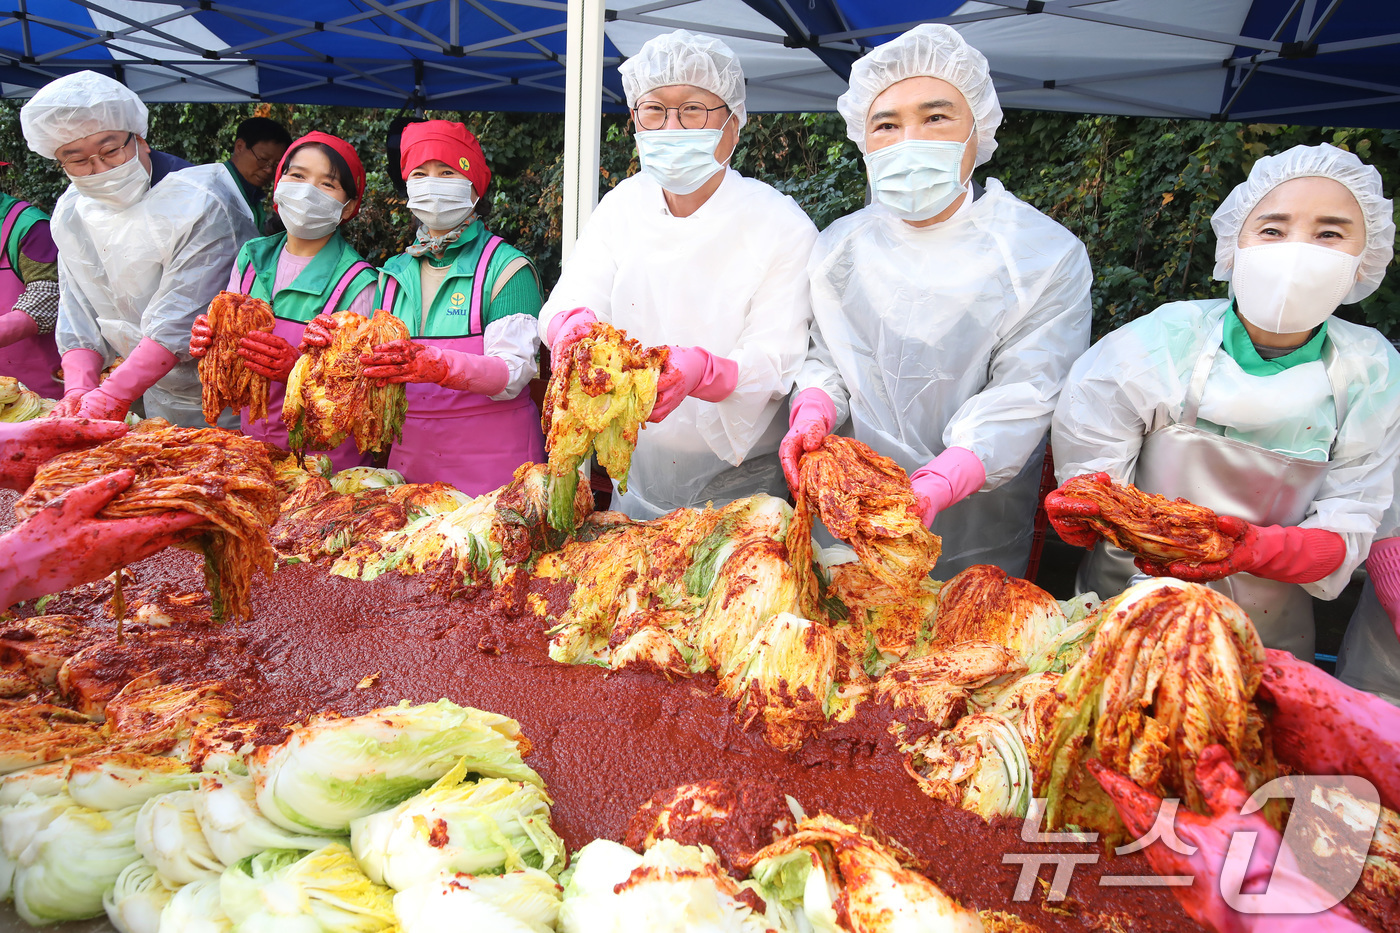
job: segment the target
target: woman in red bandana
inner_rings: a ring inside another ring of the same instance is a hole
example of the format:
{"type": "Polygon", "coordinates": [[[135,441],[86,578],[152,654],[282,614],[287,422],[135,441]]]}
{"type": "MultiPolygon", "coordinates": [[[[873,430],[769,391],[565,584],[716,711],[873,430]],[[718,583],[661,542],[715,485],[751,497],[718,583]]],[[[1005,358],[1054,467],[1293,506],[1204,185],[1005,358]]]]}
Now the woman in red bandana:
{"type": "MultiPolygon", "coordinates": [[[[319,315],[345,310],[372,315],[376,279],[372,268],[338,231],[341,224],[358,214],[366,175],[355,149],[339,137],[314,131],[293,142],[278,167],[273,206],[286,232],[251,240],[240,249],[227,289],[262,299],[271,306],[276,321],[272,333],[252,332],[242,339],[238,353],[247,368],[271,379],[267,418],[251,421],[246,410],[240,414],[243,433],[286,449],[289,442],[281,414],[287,380],[299,356],[298,346],[309,322],[319,315]]],[[[371,455],[359,453],[352,439],[329,454],[337,470],[371,463],[371,455]]],[[[207,315],[201,313],[192,327],[190,349],[196,360],[204,355],[213,339],[207,315]]]]}
{"type": "MultiPolygon", "coordinates": [[[[536,273],[529,259],[486,229],[477,209],[492,177],[477,140],[462,124],[436,120],[406,125],[402,133],[400,165],[408,193],[408,206],[420,223],[415,243],[383,266],[376,306],[389,309],[406,324],[411,339],[379,345],[365,360],[365,375],[408,386],[408,410],[401,441],[394,445],[388,464],[412,483],[444,481],[474,496],[504,486],[521,463],[544,460],[539,411],[526,389],[537,372],[539,343],[537,318],[542,302],[536,273]]],[[[308,342],[330,339],[317,321],[308,330],[308,342]]]]}

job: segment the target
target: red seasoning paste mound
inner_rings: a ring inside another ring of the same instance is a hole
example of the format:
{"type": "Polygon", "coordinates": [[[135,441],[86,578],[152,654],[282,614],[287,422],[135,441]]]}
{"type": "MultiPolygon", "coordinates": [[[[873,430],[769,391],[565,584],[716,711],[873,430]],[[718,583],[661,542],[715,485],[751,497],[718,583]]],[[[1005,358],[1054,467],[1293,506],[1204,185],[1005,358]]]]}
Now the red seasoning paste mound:
{"type": "MultiPolygon", "coordinates": [[[[351,716],[405,699],[417,704],[443,698],[516,718],[534,747],[526,761],[544,777],[552,800],[553,825],[573,851],[595,838],[629,840],[629,824],[641,805],[682,785],[709,781],[749,781],[749,802],[770,817],[780,817],[771,793],[752,788],[767,784],[792,797],[811,815],[822,810],[857,826],[869,822],[911,851],[946,892],[972,908],[1015,912],[1042,930],[1198,931],[1166,888],[1099,886],[1101,876],[1152,876],[1141,854],[1116,858],[1097,845],[1045,845],[1021,841],[1021,820],[1001,819],[991,823],[925,796],[905,772],[875,704],[864,704],[853,720],[820,733],[791,754],[736,726],[730,701],[716,695],[711,675],[671,683],[651,672],[562,665],[548,659],[544,634],[533,618],[515,615],[488,590],[450,600],[431,591],[426,578],[385,575],[370,583],[330,576],[320,564],[280,565],[271,578],[253,579],[252,621],[225,628],[173,619],[169,629],[199,638],[219,632],[232,636],[206,658],[207,678],[227,677],[233,717],[282,724],[326,709],[351,716]],[[1076,867],[1066,900],[1046,903],[1054,864],[1045,864],[1029,901],[1012,902],[1022,866],[1002,863],[1006,853],[1093,855],[1098,861],[1076,867]]],[[[125,590],[132,606],[154,594],[167,601],[202,591],[202,567],[197,555],[169,549],[130,568],[136,580],[125,590]]],[[[112,623],[98,583],[54,598],[44,611],[77,614],[105,627],[112,623]]],[[[193,677],[194,652],[181,651],[180,677],[193,677]]],[[[282,733],[269,727],[252,740],[276,741],[282,733]]],[[[568,593],[550,592],[550,601],[566,599],[568,593]]],[[[757,826],[735,832],[762,835],[757,826]]],[[[10,509],[0,503],[6,528],[10,509]]]]}

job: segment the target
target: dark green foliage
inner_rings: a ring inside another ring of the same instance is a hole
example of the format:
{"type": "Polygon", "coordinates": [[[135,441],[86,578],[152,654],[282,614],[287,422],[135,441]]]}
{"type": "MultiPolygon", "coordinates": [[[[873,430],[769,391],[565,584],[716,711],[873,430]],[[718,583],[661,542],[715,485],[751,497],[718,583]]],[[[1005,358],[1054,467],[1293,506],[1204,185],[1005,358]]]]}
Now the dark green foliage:
{"type": "MultiPolygon", "coordinates": [[[[1095,269],[1094,314],[1096,336],[1171,300],[1224,295],[1224,286],[1211,280],[1215,249],[1209,214],[1259,157],[1301,143],[1329,142],[1352,150],[1381,169],[1390,195],[1400,171],[1400,131],[1318,128],[1012,111],[998,133],[999,150],[976,175],[999,177],[1009,189],[1054,217],[1084,239],[1095,269]]],[[[368,192],[360,215],[344,232],[371,262],[378,264],[404,247],[411,235],[412,218],[385,174],[384,140],[394,112],[341,107],[270,105],[156,105],[152,106],[151,144],[199,163],[225,159],[238,123],[250,115],[267,115],[286,124],[294,137],[316,128],[342,136],[356,146],[368,172],[368,192]]],[[[557,279],[560,259],[563,121],[559,115],[432,112],[431,117],[462,120],[478,135],[493,170],[491,229],[535,259],[546,287],[557,279]]],[[[857,147],[845,138],[844,123],[836,114],[751,115],[732,163],[743,173],[764,179],[796,199],[822,228],[863,204],[865,178],[857,147]]],[[[0,153],[16,164],[3,178],[3,189],[50,208],[66,183],[53,164],[28,152],[19,133],[18,100],[0,102],[0,153]]],[[[638,170],[635,149],[624,117],[604,117],[601,191],[638,170]]],[[[1400,278],[1393,276],[1375,296],[1342,314],[1400,338],[1400,278]]]]}

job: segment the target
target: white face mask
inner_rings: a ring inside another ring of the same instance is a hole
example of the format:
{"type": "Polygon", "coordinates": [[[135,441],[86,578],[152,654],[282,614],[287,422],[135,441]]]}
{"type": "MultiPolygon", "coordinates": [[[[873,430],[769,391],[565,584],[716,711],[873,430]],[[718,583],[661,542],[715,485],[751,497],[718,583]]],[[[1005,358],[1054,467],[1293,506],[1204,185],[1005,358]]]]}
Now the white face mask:
{"type": "Polygon", "coordinates": [[[716,160],[714,153],[722,138],[723,126],[716,129],[687,129],[639,131],[634,135],[642,171],[649,175],[668,192],[678,195],[687,195],[699,189],[725,165],[716,160]]]}
{"type": "Polygon", "coordinates": [[[456,228],[472,215],[477,198],[470,180],[459,177],[423,177],[408,179],[406,183],[409,209],[429,230],[448,231],[456,228]]]}
{"type": "Polygon", "coordinates": [[[966,191],[961,166],[971,132],[965,141],[906,140],[867,154],[865,160],[874,198],[907,221],[920,221],[932,218],[944,210],[966,191]]]}
{"type": "Polygon", "coordinates": [[[117,211],[124,210],[139,202],[150,189],[151,175],[142,162],[139,153],[121,165],[98,174],[79,176],[69,176],[71,184],[83,195],[105,204],[117,211]]]}
{"type": "Polygon", "coordinates": [[[1355,284],[1361,258],[1336,249],[1299,242],[1288,242],[1247,247],[1236,250],[1231,282],[1239,313],[1248,322],[1271,333],[1288,334],[1309,331],[1328,318],[1355,284]]]}
{"type": "Polygon", "coordinates": [[[289,235],[302,239],[315,240],[330,236],[340,225],[344,204],[326,192],[307,182],[283,181],[277,185],[273,197],[278,209],[278,213],[289,235]]]}

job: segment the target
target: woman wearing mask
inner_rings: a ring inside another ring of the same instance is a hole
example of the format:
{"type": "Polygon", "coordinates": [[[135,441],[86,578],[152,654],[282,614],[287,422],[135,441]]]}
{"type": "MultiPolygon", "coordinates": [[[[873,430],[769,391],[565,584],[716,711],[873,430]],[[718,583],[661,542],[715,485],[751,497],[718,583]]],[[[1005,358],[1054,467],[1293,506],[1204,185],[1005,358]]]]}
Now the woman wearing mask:
{"type": "MultiPolygon", "coordinates": [[[[1098,472],[1169,498],[1181,497],[1216,511],[1237,543],[1229,559],[1200,565],[1136,563],[1141,571],[1212,584],[1248,611],[1266,646],[1285,649],[1308,661],[1313,657],[1314,630],[1310,598],[1335,599],[1367,553],[1392,494],[1392,473],[1400,437],[1400,356],[1378,331],[1331,316],[1339,304],[1359,301],[1377,290],[1393,253],[1395,226],[1379,173],[1350,153],[1323,144],[1262,158],[1211,217],[1217,238],[1215,277],[1231,282],[1229,298],[1170,303],[1106,336],[1075,364],[1054,416],[1052,438],[1059,480],[1098,472]]],[[[1046,508],[1063,539],[1093,549],[1081,566],[1077,587],[1106,597],[1120,591],[1135,571],[1133,559],[1098,539],[1081,521],[1095,506],[1056,492],[1047,497],[1046,508]]]]}
{"type": "MultiPolygon", "coordinates": [[[[539,411],[526,389],[538,370],[538,317],[541,301],[535,270],[527,257],[488,231],[476,209],[492,178],[477,140],[462,124],[436,120],[410,124],[402,130],[400,166],[408,190],[408,206],[420,223],[414,244],[384,265],[376,306],[390,310],[406,324],[411,338],[380,345],[363,358],[365,375],[393,383],[407,383],[408,411],[401,440],[394,445],[388,464],[412,483],[443,481],[475,496],[507,484],[520,463],[544,460],[539,411]]],[[[329,344],[329,320],[321,317],[307,329],[307,344],[329,344]]]]}
{"type": "MultiPolygon", "coordinates": [[[[268,302],[276,320],[272,333],[252,332],[242,339],[237,353],[249,369],[272,380],[266,419],[251,420],[246,409],[240,414],[243,433],[286,449],[287,431],[281,417],[286,382],[300,354],[297,348],[308,322],[318,315],[347,309],[367,316],[372,314],[375,283],[373,269],[340,234],[339,226],[358,214],[366,178],[355,149],[339,137],[315,131],[295,140],[280,162],[272,201],[285,232],[248,241],[239,251],[227,288],[268,302]]],[[[207,314],[199,314],[191,330],[190,352],[197,359],[203,356],[213,340],[207,314]]],[[[336,470],[370,463],[370,456],[359,454],[352,439],[329,453],[336,470]]]]}

